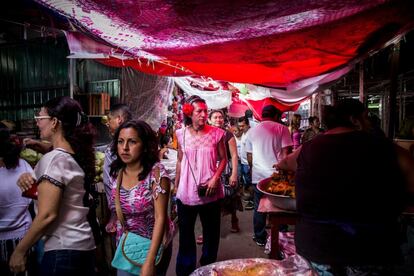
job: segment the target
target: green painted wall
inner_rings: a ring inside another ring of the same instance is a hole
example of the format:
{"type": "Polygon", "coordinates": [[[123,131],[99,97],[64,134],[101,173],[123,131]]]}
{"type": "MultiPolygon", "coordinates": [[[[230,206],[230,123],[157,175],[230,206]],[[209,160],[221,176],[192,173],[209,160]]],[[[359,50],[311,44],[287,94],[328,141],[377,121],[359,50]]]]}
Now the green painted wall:
{"type": "MultiPolygon", "coordinates": [[[[67,58],[69,51],[65,37],[53,38],[49,37],[27,41],[17,44],[6,44],[0,45],[0,120],[5,119],[27,123],[26,129],[35,128],[33,117],[42,104],[53,97],[69,95],[69,79],[68,74],[69,62],[67,58]]],[[[78,89],[75,89],[75,93],[97,93],[106,92],[110,94],[112,103],[120,98],[121,89],[120,85],[121,69],[106,66],[92,60],[76,60],[76,77],[78,89]]]]}
{"type": "Polygon", "coordinates": [[[68,62],[67,58],[69,51],[65,39],[63,38],[46,38],[36,39],[17,44],[10,44],[0,45],[0,118],[14,120],[25,120],[32,119],[35,111],[44,102],[51,98],[58,96],[69,95],[68,62]]]}

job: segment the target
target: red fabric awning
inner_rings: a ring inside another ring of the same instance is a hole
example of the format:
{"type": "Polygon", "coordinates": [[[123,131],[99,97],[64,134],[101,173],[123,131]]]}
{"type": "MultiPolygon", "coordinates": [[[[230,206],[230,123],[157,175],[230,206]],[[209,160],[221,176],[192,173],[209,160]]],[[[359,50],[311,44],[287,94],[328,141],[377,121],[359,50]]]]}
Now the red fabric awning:
{"type": "MultiPolygon", "coordinates": [[[[178,1],[160,0],[138,1],[116,0],[109,1],[87,0],[36,0],[68,18],[99,43],[105,42],[108,53],[105,59],[99,59],[99,62],[112,66],[128,66],[146,73],[167,76],[205,76],[218,80],[242,83],[252,83],[281,89],[272,91],[271,95],[282,109],[295,109],[295,105],[320,89],[320,85],[331,82],[348,72],[356,62],[394,40],[414,27],[414,1],[406,0],[330,0],[310,1],[298,0],[280,1],[268,0],[260,1],[250,0],[228,1],[217,0],[201,1],[178,1]]],[[[240,103],[240,106],[247,104],[255,110],[261,110],[262,103],[240,103]]],[[[101,46],[93,45],[92,51],[102,51],[101,46]]]]}
{"type": "MultiPolygon", "coordinates": [[[[156,60],[166,60],[183,67],[198,75],[211,77],[215,79],[236,82],[262,84],[271,86],[286,87],[296,82],[335,70],[375,49],[382,47],[385,42],[412,28],[414,20],[414,1],[404,0],[334,0],[306,1],[300,0],[278,1],[269,0],[261,1],[248,0],[232,1],[213,0],[207,1],[173,1],[165,0],[137,1],[115,0],[109,1],[87,0],[37,0],[46,6],[73,20],[91,35],[134,57],[141,57],[156,60]]],[[[167,74],[169,70],[161,70],[161,74],[167,74]]]]}

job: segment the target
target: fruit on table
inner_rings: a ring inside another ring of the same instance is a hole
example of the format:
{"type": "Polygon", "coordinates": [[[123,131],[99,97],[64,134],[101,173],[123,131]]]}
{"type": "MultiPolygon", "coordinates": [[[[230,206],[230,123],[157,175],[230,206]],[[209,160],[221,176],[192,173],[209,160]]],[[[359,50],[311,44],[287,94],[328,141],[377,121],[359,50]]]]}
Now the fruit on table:
{"type": "Polygon", "coordinates": [[[31,149],[27,148],[23,150],[22,150],[20,154],[20,157],[26,161],[32,166],[35,166],[39,160],[40,160],[43,155],[31,149]]]}
{"type": "Polygon", "coordinates": [[[95,151],[95,167],[96,175],[94,179],[95,182],[99,182],[103,181],[103,168],[105,156],[105,154],[101,152],[97,151],[95,151]]]}

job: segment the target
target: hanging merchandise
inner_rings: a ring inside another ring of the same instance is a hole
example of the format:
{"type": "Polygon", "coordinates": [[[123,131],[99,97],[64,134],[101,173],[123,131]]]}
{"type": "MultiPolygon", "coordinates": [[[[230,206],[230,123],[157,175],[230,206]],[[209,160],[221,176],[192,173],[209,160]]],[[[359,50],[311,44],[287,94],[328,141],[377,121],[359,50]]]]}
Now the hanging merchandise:
{"type": "Polygon", "coordinates": [[[195,95],[199,96],[205,100],[209,108],[214,109],[221,109],[229,106],[232,102],[232,95],[231,91],[223,89],[222,85],[214,81],[209,78],[203,80],[202,78],[181,77],[181,78],[175,77],[174,81],[186,94],[190,96],[195,95]]]}

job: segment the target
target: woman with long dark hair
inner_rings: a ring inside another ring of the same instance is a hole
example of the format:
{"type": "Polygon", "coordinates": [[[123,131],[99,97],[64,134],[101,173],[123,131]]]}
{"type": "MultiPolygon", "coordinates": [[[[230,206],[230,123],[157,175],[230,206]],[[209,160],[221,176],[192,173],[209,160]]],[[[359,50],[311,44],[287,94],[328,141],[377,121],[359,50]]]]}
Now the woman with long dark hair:
{"type": "MultiPolygon", "coordinates": [[[[118,244],[123,231],[127,230],[151,240],[151,245],[146,260],[141,269],[140,275],[165,275],[171,258],[172,250],[171,243],[165,247],[161,260],[156,266],[156,256],[164,237],[172,227],[167,214],[170,186],[170,179],[163,166],[159,161],[158,152],[158,145],[155,133],[148,124],[143,121],[128,121],[119,126],[115,133],[112,152],[116,159],[112,162],[110,173],[113,190],[110,199],[110,209],[116,213],[116,197],[119,196],[119,203],[121,208],[124,224],[118,219],[116,227],[116,239],[118,244]],[[119,195],[116,193],[119,185],[119,195]]],[[[118,269],[118,276],[131,275],[127,272],[118,269]]]]}
{"type": "Polygon", "coordinates": [[[233,233],[236,233],[240,231],[237,215],[237,210],[244,210],[241,207],[242,205],[237,185],[238,160],[237,147],[235,137],[232,132],[225,129],[225,113],[221,110],[212,110],[209,115],[209,122],[211,125],[225,130],[225,139],[226,153],[228,158],[228,162],[225,170],[222,176],[222,182],[225,187],[225,196],[223,202],[222,210],[224,214],[231,214],[231,227],[230,231],[233,233]]]}
{"type": "Polygon", "coordinates": [[[45,103],[35,118],[40,131],[40,138],[52,142],[53,150],[43,156],[35,168],[35,178],[29,174],[23,174],[19,179],[18,184],[24,191],[32,185],[37,185],[38,193],[38,212],[28,232],[17,246],[12,255],[9,263],[12,271],[19,272],[24,270],[26,263],[26,253],[33,244],[42,237],[45,237],[44,254],[40,270],[40,275],[95,275],[94,269],[95,243],[91,226],[87,218],[89,211],[89,198],[92,184],[95,173],[93,143],[95,134],[91,124],[87,122],[87,117],[83,112],[78,102],[68,97],[58,97],[45,103]]]}
{"type": "MultiPolygon", "coordinates": [[[[9,276],[15,275],[10,270],[8,264],[10,256],[17,245],[27,232],[31,224],[32,220],[29,210],[29,205],[32,200],[21,196],[21,191],[16,185],[17,180],[22,173],[34,173],[29,164],[24,160],[19,158],[20,150],[20,146],[13,142],[10,136],[10,131],[0,123],[0,177],[1,181],[0,188],[0,275],[9,276]]],[[[29,269],[29,275],[32,270],[33,269],[29,269]]]]}

